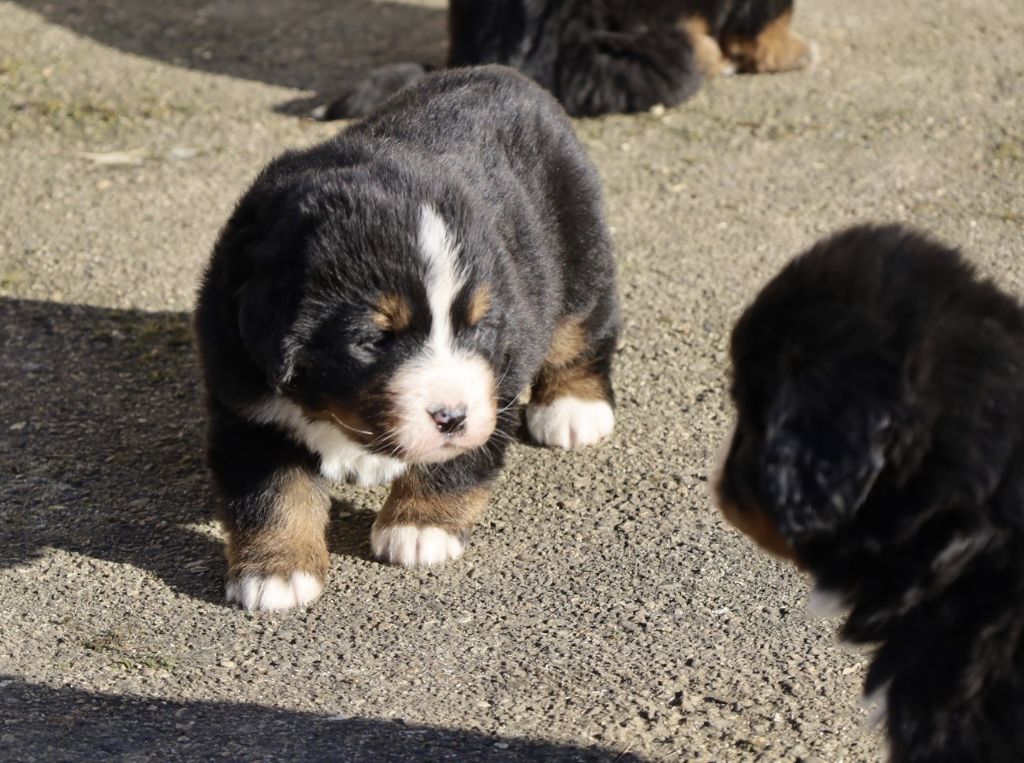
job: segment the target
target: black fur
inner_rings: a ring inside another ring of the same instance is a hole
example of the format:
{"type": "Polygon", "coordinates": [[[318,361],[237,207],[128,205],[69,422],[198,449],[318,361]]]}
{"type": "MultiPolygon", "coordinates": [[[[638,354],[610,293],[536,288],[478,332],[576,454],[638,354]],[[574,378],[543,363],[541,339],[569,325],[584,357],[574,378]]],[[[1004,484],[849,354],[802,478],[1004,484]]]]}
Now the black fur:
{"type": "MultiPolygon", "coordinates": [[[[590,360],[607,382],[619,324],[611,244],[604,222],[599,180],[559,105],[534,83],[503,67],[481,67],[426,76],[385,104],[379,112],[324,144],[284,155],[266,167],[243,197],[221,235],[202,283],[195,319],[209,402],[209,458],[215,480],[227,499],[225,518],[229,530],[258,529],[266,519],[266,495],[283,469],[297,468],[312,476],[320,459],[272,424],[258,424],[246,411],[277,394],[315,413],[336,404],[355,410],[367,421],[377,422],[385,402],[380,391],[398,366],[419,351],[432,324],[422,262],[416,250],[418,220],[424,203],[437,210],[458,242],[466,286],[453,304],[452,319],[457,346],[485,357],[498,383],[499,427],[485,446],[446,462],[416,467],[424,486],[440,494],[489,484],[502,464],[506,445],[519,424],[516,398],[538,374],[557,325],[569,316],[583,316],[590,360]],[[399,294],[412,309],[408,329],[389,334],[373,324],[373,306],[382,294],[399,294]],[[481,284],[489,287],[491,309],[479,324],[468,325],[469,296],[481,284]]],[[[390,454],[393,442],[366,443],[371,452],[390,454]]]]}
{"type": "Polygon", "coordinates": [[[867,678],[866,692],[884,691],[893,761],[1024,761],[1024,332],[1024,314],[1019,303],[977,276],[957,252],[901,227],[859,227],[822,242],[787,266],[759,295],[737,323],[732,337],[733,395],[738,414],[737,429],[718,489],[724,501],[738,503],[740,513],[762,511],[784,537],[796,561],[811,573],[819,587],[839,595],[851,609],[841,633],[848,642],[879,644],[867,678]]]}
{"type": "MultiPolygon", "coordinates": [[[[682,22],[693,17],[705,18],[710,35],[717,40],[730,37],[756,38],[767,24],[792,9],[793,0],[450,0],[448,66],[459,67],[492,63],[509,65],[535,80],[555,95],[570,115],[588,116],[606,113],[645,111],[658,104],[673,106],[691,97],[700,86],[701,77],[690,35],[682,28],[682,22]]],[[[377,70],[326,109],[325,118],[360,117],[417,75],[412,69],[389,66],[377,70]]]]}

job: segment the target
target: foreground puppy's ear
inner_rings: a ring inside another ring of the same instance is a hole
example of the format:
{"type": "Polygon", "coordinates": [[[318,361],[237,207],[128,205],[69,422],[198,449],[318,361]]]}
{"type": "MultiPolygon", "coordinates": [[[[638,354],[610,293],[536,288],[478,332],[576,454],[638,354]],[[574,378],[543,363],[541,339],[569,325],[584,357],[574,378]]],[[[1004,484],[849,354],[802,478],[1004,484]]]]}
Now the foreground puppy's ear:
{"type": "Polygon", "coordinates": [[[283,302],[285,295],[283,290],[267,279],[246,283],[239,292],[239,304],[238,327],[243,342],[251,358],[264,373],[270,386],[278,391],[290,382],[294,370],[294,359],[286,344],[286,333],[290,323],[287,313],[288,305],[283,302]]]}
{"type": "Polygon", "coordinates": [[[886,451],[898,405],[897,392],[887,371],[875,367],[868,374],[872,379],[865,379],[864,367],[847,376],[838,371],[810,387],[786,386],[776,398],[768,413],[759,473],[760,492],[763,502],[773,515],[782,534],[792,541],[806,540],[818,535],[834,532],[853,517],[864,502],[886,462],[886,451]]]}

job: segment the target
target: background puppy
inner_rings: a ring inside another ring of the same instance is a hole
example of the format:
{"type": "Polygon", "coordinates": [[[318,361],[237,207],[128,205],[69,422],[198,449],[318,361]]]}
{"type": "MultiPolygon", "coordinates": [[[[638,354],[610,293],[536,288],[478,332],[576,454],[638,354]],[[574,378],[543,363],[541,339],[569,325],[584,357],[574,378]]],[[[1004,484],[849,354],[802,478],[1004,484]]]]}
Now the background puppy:
{"type": "Polygon", "coordinates": [[[865,686],[885,707],[893,761],[1007,761],[1024,759],[1024,339],[1024,313],[1018,303],[978,277],[956,252],[900,227],[860,227],[823,241],[792,262],[761,292],[736,325],[732,337],[733,397],[739,417],[716,486],[718,505],[730,521],[771,552],[789,558],[814,576],[818,592],[850,611],[841,633],[849,642],[878,644],[865,686]]]}
{"type": "MultiPolygon", "coordinates": [[[[572,116],[644,111],[657,104],[676,105],[697,91],[702,75],[715,75],[726,71],[769,72],[804,68],[815,61],[815,49],[790,30],[794,0],[451,0],[449,8],[449,67],[494,63],[510,65],[538,82],[555,95],[572,116]]],[[[360,117],[396,90],[424,73],[423,67],[407,63],[380,67],[334,103],[314,113],[326,119],[360,117]]]]}
{"type": "Polygon", "coordinates": [[[598,178],[558,104],[538,86],[507,68],[483,67],[432,75],[409,87],[376,114],[325,144],[284,155],[263,170],[222,231],[201,287],[195,321],[208,395],[210,467],[224,497],[229,567],[227,598],[248,608],[277,609],[308,603],[319,594],[329,564],[325,534],[330,504],[324,480],[347,479],[363,484],[396,481],[372,530],[372,552],[384,560],[407,565],[432,565],[461,555],[468,530],[480,515],[518,422],[517,397],[530,388],[527,428],[540,443],[568,448],[597,442],[613,429],[611,365],[619,324],[611,244],[604,220],[598,178]]]}

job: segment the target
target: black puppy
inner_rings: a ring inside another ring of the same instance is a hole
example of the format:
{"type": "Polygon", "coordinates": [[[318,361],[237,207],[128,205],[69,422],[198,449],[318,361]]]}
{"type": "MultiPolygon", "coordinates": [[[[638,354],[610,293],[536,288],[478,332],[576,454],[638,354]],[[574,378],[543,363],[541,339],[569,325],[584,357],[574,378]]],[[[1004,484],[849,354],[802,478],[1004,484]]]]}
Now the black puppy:
{"type": "MultiPolygon", "coordinates": [[[[493,63],[510,65],[538,82],[555,95],[571,115],[645,111],[656,104],[675,105],[689,98],[699,88],[701,77],[731,71],[754,72],[786,71],[810,66],[816,58],[816,49],[790,30],[794,0],[450,0],[448,67],[493,63]]],[[[423,67],[407,63],[380,67],[337,101],[314,112],[319,119],[360,117],[402,86],[423,74],[423,67]]]]}
{"type": "Polygon", "coordinates": [[[348,479],[364,485],[396,481],[372,530],[372,551],[383,560],[409,565],[433,565],[461,555],[468,530],[480,515],[519,420],[518,397],[529,389],[528,429],[540,443],[568,448],[597,442],[613,429],[611,366],[619,324],[613,260],[597,175],[558,103],[530,80],[502,67],[485,67],[429,75],[385,104],[378,113],[325,144],[286,154],[263,170],[222,231],[199,294],[196,326],[209,404],[209,463],[226,501],[229,571],[227,597],[247,608],[278,609],[307,603],[319,595],[329,562],[325,539],[329,502],[324,480],[348,479]]]}
{"type": "Polygon", "coordinates": [[[733,397],[739,417],[716,486],[718,504],[728,519],[769,551],[789,558],[813,576],[818,591],[849,611],[841,636],[850,643],[877,643],[865,690],[883,701],[893,761],[1024,761],[1024,312],[1019,303],[976,275],[957,252],[900,227],[859,227],[823,241],[788,265],[758,296],[736,324],[732,337],[733,397]]]}

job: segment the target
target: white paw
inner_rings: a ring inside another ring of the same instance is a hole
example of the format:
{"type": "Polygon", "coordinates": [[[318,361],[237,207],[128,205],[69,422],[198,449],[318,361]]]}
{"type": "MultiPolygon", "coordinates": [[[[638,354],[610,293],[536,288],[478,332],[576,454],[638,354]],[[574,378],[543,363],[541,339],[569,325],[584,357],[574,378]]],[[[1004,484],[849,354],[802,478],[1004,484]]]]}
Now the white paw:
{"type": "Polygon", "coordinates": [[[322,104],[312,109],[309,113],[309,117],[314,120],[323,121],[326,116],[328,108],[328,104],[322,104]]]}
{"type": "Polygon", "coordinates": [[[541,444],[569,449],[594,444],[609,435],[614,427],[614,412],[607,402],[599,400],[583,400],[570,396],[559,398],[549,405],[532,405],[527,408],[526,416],[527,428],[534,439],[541,444]]]}
{"type": "Polygon", "coordinates": [[[434,566],[446,561],[460,558],[464,550],[462,542],[454,535],[439,527],[420,527],[409,525],[394,525],[381,528],[375,524],[371,531],[371,546],[374,556],[388,562],[409,567],[416,566],[434,566]]]}
{"type": "Polygon", "coordinates": [[[226,586],[226,598],[228,602],[235,602],[247,610],[280,611],[310,604],[318,598],[322,591],[322,584],[311,574],[301,571],[295,571],[287,579],[278,575],[264,576],[250,574],[229,580],[226,586]]]}

